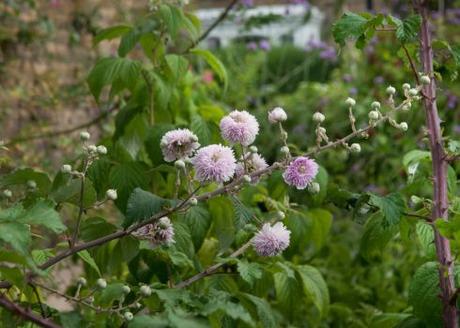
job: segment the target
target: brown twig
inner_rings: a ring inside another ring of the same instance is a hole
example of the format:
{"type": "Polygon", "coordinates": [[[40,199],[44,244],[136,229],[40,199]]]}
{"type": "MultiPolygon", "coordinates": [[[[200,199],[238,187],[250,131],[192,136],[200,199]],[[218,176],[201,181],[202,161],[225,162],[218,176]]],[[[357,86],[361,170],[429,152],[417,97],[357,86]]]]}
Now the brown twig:
{"type": "Polygon", "coordinates": [[[420,84],[418,73],[414,62],[412,58],[409,53],[408,49],[407,48],[404,44],[401,44],[402,47],[408,60],[410,64],[411,69],[413,73],[417,83],[417,85],[421,85],[420,84]]]}
{"type": "Polygon", "coordinates": [[[52,321],[48,319],[43,318],[37,315],[28,309],[26,309],[17,304],[6,297],[5,294],[0,294],[0,306],[17,315],[42,327],[49,328],[58,328],[62,327],[52,321]]]}
{"type": "Polygon", "coordinates": [[[31,141],[40,139],[51,138],[62,135],[69,134],[76,131],[87,128],[99,122],[105,118],[118,107],[114,105],[91,120],[82,124],[69,128],[61,130],[51,131],[40,134],[31,135],[27,136],[14,138],[10,140],[3,143],[3,146],[8,147],[19,143],[31,141]]]}
{"type": "Polygon", "coordinates": [[[229,13],[238,2],[240,0],[232,0],[227,6],[224,10],[214,22],[198,37],[198,39],[193,42],[184,52],[185,53],[189,52],[190,50],[196,46],[208,36],[212,31],[215,28],[224,20],[225,20],[229,13]]]}

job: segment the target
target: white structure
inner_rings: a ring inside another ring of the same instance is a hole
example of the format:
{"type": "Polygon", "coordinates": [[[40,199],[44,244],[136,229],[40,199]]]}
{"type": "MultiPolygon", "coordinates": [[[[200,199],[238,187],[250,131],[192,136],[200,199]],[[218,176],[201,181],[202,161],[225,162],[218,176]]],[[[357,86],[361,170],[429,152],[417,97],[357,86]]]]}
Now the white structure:
{"type": "MultiPolygon", "coordinates": [[[[233,40],[266,40],[274,45],[278,45],[284,42],[290,42],[299,47],[305,48],[308,41],[319,41],[320,37],[321,25],[325,15],[315,7],[308,7],[301,5],[275,5],[259,6],[243,10],[239,12],[235,19],[228,18],[219,24],[207,37],[209,47],[228,46],[233,40]],[[282,19],[272,23],[245,31],[243,22],[251,17],[265,16],[272,15],[282,16],[282,19]]],[[[223,9],[202,9],[194,12],[202,22],[204,29],[208,28],[221,14],[223,9]]]]}

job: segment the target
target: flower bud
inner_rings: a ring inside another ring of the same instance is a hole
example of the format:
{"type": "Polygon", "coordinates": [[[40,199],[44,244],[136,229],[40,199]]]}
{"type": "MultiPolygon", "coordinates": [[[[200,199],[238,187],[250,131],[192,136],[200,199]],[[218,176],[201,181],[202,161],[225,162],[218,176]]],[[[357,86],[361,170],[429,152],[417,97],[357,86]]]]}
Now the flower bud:
{"type": "Polygon", "coordinates": [[[405,122],[401,122],[399,125],[400,130],[405,131],[409,130],[408,129],[408,124],[405,122]]]}
{"type": "Polygon", "coordinates": [[[182,160],[176,160],[174,164],[177,169],[184,169],[185,167],[185,162],[182,160]]]}
{"type": "Polygon", "coordinates": [[[286,155],[290,153],[290,151],[288,147],[286,146],[284,146],[280,148],[281,153],[286,155]]]}
{"type": "Polygon", "coordinates": [[[313,115],[313,121],[315,121],[317,123],[321,123],[325,120],[325,116],[321,113],[319,112],[315,112],[313,115]]]}
{"type": "Polygon", "coordinates": [[[250,146],[249,148],[250,152],[255,153],[259,152],[258,151],[258,148],[255,146],[250,146]]]}
{"type": "Polygon", "coordinates": [[[418,90],[414,88],[413,88],[409,90],[409,95],[413,97],[417,95],[418,94],[418,90]]]}
{"type": "Polygon", "coordinates": [[[97,279],[96,283],[98,288],[103,289],[105,289],[107,287],[107,283],[105,279],[101,278],[97,279]]]}
{"type": "Polygon", "coordinates": [[[308,186],[308,191],[313,194],[316,194],[320,192],[320,187],[319,183],[315,182],[311,182],[308,186]]]}
{"type": "Polygon", "coordinates": [[[287,115],[283,108],[279,107],[277,107],[270,111],[269,110],[268,116],[269,122],[275,124],[275,123],[279,123],[287,120],[287,115]]]}
{"type": "Polygon", "coordinates": [[[12,190],[6,189],[3,191],[3,195],[7,198],[11,198],[13,195],[11,191],[12,190]]]}
{"type": "Polygon", "coordinates": [[[193,197],[189,200],[190,205],[195,206],[199,203],[198,202],[197,198],[193,197]]]}
{"type": "Polygon", "coordinates": [[[369,119],[374,120],[374,121],[379,119],[379,112],[378,112],[374,110],[372,111],[370,111],[368,115],[369,117],[369,119]]]}
{"type": "Polygon", "coordinates": [[[404,104],[401,108],[401,110],[406,112],[410,110],[411,106],[410,103],[406,103],[408,104],[404,104]]]}
{"type": "Polygon", "coordinates": [[[390,95],[394,95],[396,93],[396,89],[394,87],[391,86],[387,87],[386,92],[386,93],[390,95]]]}
{"type": "Polygon", "coordinates": [[[133,314],[130,312],[128,311],[124,313],[123,316],[126,321],[131,321],[133,318],[133,314]]]}
{"type": "Polygon", "coordinates": [[[326,128],[322,127],[318,127],[318,132],[324,134],[326,134],[327,131],[326,128]]]}
{"type": "Polygon", "coordinates": [[[350,149],[350,151],[354,153],[358,153],[361,152],[361,148],[360,144],[356,143],[352,143],[354,144],[351,144],[350,149]]]}
{"type": "Polygon", "coordinates": [[[288,133],[286,131],[282,131],[281,134],[282,141],[283,140],[287,140],[288,136],[288,133]]]}
{"type": "Polygon", "coordinates": [[[152,293],[151,289],[148,285],[144,285],[140,287],[140,291],[139,289],[141,295],[145,297],[149,297],[151,294],[152,293]]]}
{"type": "Polygon", "coordinates": [[[137,301],[134,305],[134,306],[136,309],[140,309],[142,306],[142,304],[138,302],[137,301]]]}
{"type": "Polygon", "coordinates": [[[419,204],[424,201],[423,200],[423,199],[415,195],[412,195],[410,198],[411,202],[415,205],[419,204]]]}
{"type": "Polygon", "coordinates": [[[431,80],[430,79],[427,75],[422,75],[424,76],[421,76],[420,80],[422,84],[426,85],[430,84],[431,80]]]}
{"type": "Polygon", "coordinates": [[[106,192],[106,197],[111,200],[116,200],[118,198],[117,191],[118,190],[112,189],[108,189],[106,192]]]}
{"type": "Polygon", "coordinates": [[[251,177],[248,175],[244,175],[243,178],[244,181],[248,183],[252,182],[251,181],[251,177]]]}
{"type": "Polygon", "coordinates": [[[352,107],[356,105],[356,103],[355,99],[354,99],[350,97],[348,97],[345,102],[348,106],[352,107]]]}
{"type": "Polygon", "coordinates": [[[107,148],[105,146],[101,145],[98,145],[96,149],[98,154],[103,155],[107,154],[107,148]]]}
{"type": "Polygon", "coordinates": [[[61,172],[64,173],[71,173],[72,171],[72,166],[68,164],[65,164],[61,166],[61,172]]]}
{"type": "Polygon", "coordinates": [[[407,90],[411,89],[411,87],[409,83],[404,83],[402,86],[403,90],[407,90]]]}
{"type": "Polygon", "coordinates": [[[277,211],[276,213],[276,217],[281,220],[285,218],[286,215],[285,214],[283,211],[277,211]]]}
{"type": "Polygon", "coordinates": [[[37,183],[33,180],[28,180],[27,182],[27,186],[31,189],[33,189],[37,188],[37,183]]]}
{"type": "Polygon", "coordinates": [[[87,148],[88,152],[92,153],[96,153],[97,151],[97,147],[94,145],[91,145],[87,146],[87,148]]]}
{"type": "Polygon", "coordinates": [[[77,282],[78,285],[82,286],[86,286],[87,282],[87,281],[84,277],[80,277],[77,282]]]}
{"type": "Polygon", "coordinates": [[[374,101],[373,103],[372,101],[371,108],[376,109],[377,109],[377,110],[381,108],[381,106],[380,102],[376,101],[374,101]]]}
{"type": "Polygon", "coordinates": [[[92,296],[87,297],[86,299],[89,304],[95,303],[94,302],[94,296],[90,295],[92,296]]]}
{"type": "Polygon", "coordinates": [[[90,139],[90,134],[88,132],[84,131],[83,131],[81,132],[80,133],[80,138],[82,141],[86,141],[90,139]]]}
{"type": "Polygon", "coordinates": [[[129,294],[131,291],[130,287],[126,285],[125,284],[122,288],[122,292],[125,294],[129,294]]]}

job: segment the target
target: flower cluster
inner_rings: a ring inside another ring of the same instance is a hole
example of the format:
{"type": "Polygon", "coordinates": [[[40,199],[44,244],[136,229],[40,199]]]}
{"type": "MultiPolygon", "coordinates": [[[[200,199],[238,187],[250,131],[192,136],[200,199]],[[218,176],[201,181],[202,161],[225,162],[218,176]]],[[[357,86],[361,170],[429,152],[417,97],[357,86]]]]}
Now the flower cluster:
{"type": "Polygon", "coordinates": [[[191,159],[195,169],[195,179],[201,182],[216,182],[221,183],[229,181],[234,176],[236,165],[236,161],[232,149],[228,147],[219,144],[217,145],[209,145],[198,150],[196,155],[191,159]]]}
{"type": "Polygon", "coordinates": [[[252,240],[252,244],[257,253],[261,256],[274,256],[279,254],[283,251],[289,246],[290,240],[290,231],[286,229],[283,223],[277,222],[272,227],[269,223],[265,223],[259,232],[255,236],[252,240]]]}
{"type": "Polygon", "coordinates": [[[244,146],[249,146],[254,142],[257,135],[259,131],[259,125],[255,117],[246,111],[241,111],[235,110],[221,120],[220,125],[221,133],[223,138],[229,142],[235,144],[239,143],[244,146]]]}
{"type": "Polygon", "coordinates": [[[284,181],[289,185],[295,186],[298,189],[304,189],[313,181],[316,176],[318,172],[319,167],[317,163],[313,160],[307,157],[297,157],[290,163],[283,174],[284,181]]]}
{"type": "Polygon", "coordinates": [[[197,136],[188,129],[178,129],[167,132],[161,139],[160,145],[165,161],[170,162],[177,160],[185,159],[190,157],[194,154],[195,150],[200,147],[197,136]]]}
{"type": "Polygon", "coordinates": [[[175,242],[174,237],[174,229],[172,223],[168,217],[163,217],[154,223],[146,225],[135,231],[133,235],[141,239],[144,239],[150,241],[152,245],[156,246],[163,245],[169,245],[175,242]]]}

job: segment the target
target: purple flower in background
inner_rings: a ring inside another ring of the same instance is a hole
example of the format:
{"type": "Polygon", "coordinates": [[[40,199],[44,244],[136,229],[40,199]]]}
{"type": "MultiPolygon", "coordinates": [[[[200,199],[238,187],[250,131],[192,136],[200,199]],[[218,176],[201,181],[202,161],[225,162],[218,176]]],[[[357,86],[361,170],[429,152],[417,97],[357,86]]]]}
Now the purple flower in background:
{"type": "Polygon", "coordinates": [[[192,156],[195,150],[200,147],[197,136],[188,129],[177,129],[168,132],[163,136],[160,143],[160,147],[164,157],[164,161],[171,162],[179,159],[183,159],[192,156]]]}
{"type": "Polygon", "coordinates": [[[270,49],[271,47],[270,42],[267,40],[261,40],[259,43],[259,48],[262,50],[266,51],[270,49]]]}
{"type": "Polygon", "coordinates": [[[331,46],[321,51],[319,55],[320,58],[328,61],[335,62],[337,59],[337,53],[334,47],[331,46]]]}
{"type": "Polygon", "coordinates": [[[349,89],[349,94],[352,96],[354,96],[358,94],[358,89],[355,87],[353,87],[349,89]]]}
{"type": "Polygon", "coordinates": [[[376,76],[374,79],[374,83],[377,84],[383,84],[385,81],[383,77],[384,76],[376,76]]]}
{"type": "Polygon", "coordinates": [[[265,223],[259,232],[255,236],[252,241],[252,244],[256,252],[261,256],[274,256],[279,254],[283,251],[289,246],[290,240],[290,231],[285,227],[283,223],[277,222],[272,227],[269,223],[265,223]]]}
{"type": "Polygon", "coordinates": [[[344,74],[342,78],[343,81],[347,83],[349,83],[353,81],[353,76],[350,74],[344,74]]]}
{"type": "Polygon", "coordinates": [[[243,5],[245,7],[250,7],[254,6],[254,4],[253,0],[240,0],[241,5],[243,5]]]}
{"type": "Polygon", "coordinates": [[[246,111],[242,111],[234,110],[228,115],[222,118],[220,122],[220,128],[222,137],[226,140],[232,143],[239,143],[243,145],[243,146],[247,146],[253,143],[259,131],[259,124],[254,116],[246,111]]]}
{"type": "Polygon", "coordinates": [[[458,98],[455,94],[451,93],[450,92],[447,96],[447,104],[446,104],[448,109],[453,109],[457,107],[458,102],[458,98]]]}
{"type": "Polygon", "coordinates": [[[249,50],[254,51],[258,49],[258,46],[256,42],[249,42],[248,44],[247,42],[246,48],[249,50]]]}
{"type": "Polygon", "coordinates": [[[202,148],[198,150],[196,155],[192,159],[192,163],[195,169],[195,179],[201,182],[216,182],[220,183],[229,181],[234,176],[236,165],[236,161],[232,149],[226,146],[214,144],[202,148]]]}
{"type": "Polygon", "coordinates": [[[289,185],[294,186],[300,190],[306,188],[309,183],[311,183],[316,176],[318,172],[319,168],[318,164],[313,160],[307,157],[298,157],[292,161],[286,169],[283,174],[284,181],[289,185]]]}

